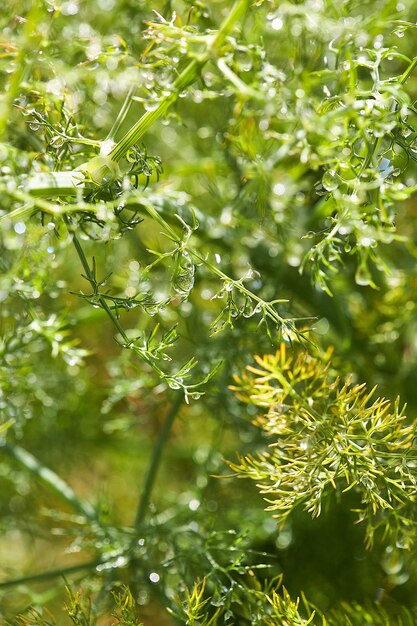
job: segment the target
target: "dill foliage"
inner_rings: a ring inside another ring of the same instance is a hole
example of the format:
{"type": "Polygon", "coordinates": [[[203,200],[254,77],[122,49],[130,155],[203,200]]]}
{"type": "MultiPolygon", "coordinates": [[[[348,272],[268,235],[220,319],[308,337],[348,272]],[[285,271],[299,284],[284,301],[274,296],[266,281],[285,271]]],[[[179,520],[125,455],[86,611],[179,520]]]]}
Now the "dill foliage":
{"type": "Polygon", "coordinates": [[[237,0],[233,1],[149,0],[9,0],[0,15],[0,546],[0,617],[5,624],[48,626],[75,625],[166,626],[277,625],[354,626],[416,623],[416,533],[417,293],[416,268],[417,110],[416,3],[412,0],[237,0]]]}

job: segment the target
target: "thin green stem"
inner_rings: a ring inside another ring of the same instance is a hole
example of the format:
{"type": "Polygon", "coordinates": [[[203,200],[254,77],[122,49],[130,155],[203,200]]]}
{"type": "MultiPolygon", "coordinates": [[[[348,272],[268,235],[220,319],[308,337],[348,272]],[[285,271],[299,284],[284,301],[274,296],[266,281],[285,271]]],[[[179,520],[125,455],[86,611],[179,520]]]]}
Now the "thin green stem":
{"type": "Polygon", "coordinates": [[[253,89],[241,80],[231,69],[224,60],[225,59],[221,58],[217,61],[217,66],[225,77],[237,90],[241,98],[252,98],[258,100],[264,101],[265,100],[264,96],[260,93],[253,89]]]}
{"type": "MultiPolygon", "coordinates": [[[[72,229],[68,218],[64,215],[64,219],[67,225],[69,231],[72,237],[73,243],[81,262],[88,280],[93,284],[95,280],[82,246],[75,233],[72,229]]],[[[129,344],[130,342],[129,338],[125,332],[119,321],[110,308],[106,301],[102,296],[98,296],[98,302],[111,320],[125,343],[125,344],[129,344]]]]}
{"type": "Polygon", "coordinates": [[[51,188],[48,194],[43,187],[36,188],[36,176],[29,181],[32,188],[29,188],[29,192],[19,191],[21,190],[6,191],[2,189],[2,192],[9,194],[13,199],[25,203],[10,212],[0,216],[0,222],[13,219],[22,219],[39,210],[46,214],[58,217],[84,211],[96,211],[103,206],[110,210],[114,210],[119,204],[119,200],[101,202],[95,205],[84,201],[80,199],[77,203],[63,204],[53,203],[40,196],[44,194],[51,197],[70,196],[74,196],[79,192],[81,188],[73,185],[65,187],[59,186],[65,181],[59,180],[56,181],[56,186],[51,188]]]}
{"type": "Polygon", "coordinates": [[[237,0],[231,9],[223,23],[221,25],[215,37],[211,47],[214,50],[218,50],[223,44],[226,39],[231,33],[238,22],[244,18],[249,8],[251,0],[237,0]]]}
{"type": "MultiPolygon", "coordinates": [[[[42,198],[20,191],[14,191],[9,193],[15,200],[26,203],[22,206],[20,206],[10,212],[0,216],[0,222],[12,219],[23,219],[29,216],[37,210],[40,210],[44,213],[55,216],[60,216],[74,212],[78,212],[84,209],[90,210],[90,205],[83,205],[83,203],[64,205],[54,204],[42,198]]],[[[77,188],[73,187],[71,193],[75,195],[77,188]]],[[[56,187],[57,194],[55,194],[55,189],[53,195],[58,195],[61,190],[56,187]]]]}
{"type": "MultiPolygon", "coordinates": [[[[267,302],[244,286],[241,281],[234,280],[228,276],[219,268],[214,265],[201,254],[191,247],[187,247],[188,252],[197,260],[207,267],[224,282],[231,284],[241,293],[264,308],[266,316],[272,320],[276,324],[283,328],[288,327],[295,332],[297,332],[295,328],[292,320],[288,320],[280,316],[272,305],[279,302],[287,302],[287,300],[276,300],[273,302],[267,302]]],[[[156,210],[153,206],[142,201],[142,204],[150,216],[162,226],[167,234],[177,243],[181,244],[181,239],[156,210]]]]}
{"type": "Polygon", "coordinates": [[[414,70],[417,66],[417,57],[415,57],[411,62],[409,66],[401,76],[398,81],[402,84],[404,84],[408,79],[410,77],[414,70]]]}
{"type": "Polygon", "coordinates": [[[177,233],[167,222],[150,202],[141,199],[142,205],[150,217],[164,229],[165,233],[169,235],[172,240],[179,245],[181,244],[181,240],[177,233]]]}
{"type": "Polygon", "coordinates": [[[34,474],[41,482],[51,489],[69,504],[74,509],[90,520],[96,520],[96,515],[94,509],[87,503],[81,501],[75,494],[71,487],[61,478],[49,468],[44,465],[35,457],[24,449],[19,446],[12,445],[11,443],[4,443],[2,447],[5,450],[17,461],[28,470],[34,474]]]}
{"type": "Polygon", "coordinates": [[[94,559],[94,560],[76,565],[51,570],[37,574],[34,574],[18,578],[3,582],[0,582],[0,590],[25,584],[35,582],[40,582],[69,575],[79,571],[93,569],[105,562],[103,559],[94,559]]]}
{"type": "Polygon", "coordinates": [[[161,99],[155,110],[148,111],[139,119],[118,143],[109,154],[112,160],[117,162],[121,160],[129,150],[157,120],[161,118],[178,98],[182,91],[192,84],[199,76],[202,68],[209,59],[212,53],[220,49],[226,38],[232,31],[237,22],[244,17],[249,7],[250,0],[237,0],[212,41],[208,46],[206,52],[197,59],[192,59],[182,72],[177,77],[172,86],[172,90],[170,94],[161,99]]]}
{"type": "Polygon", "coordinates": [[[226,283],[230,283],[241,293],[263,307],[268,317],[273,321],[283,327],[286,326],[291,325],[292,320],[287,320],[281,317],[274,308],[273,304],[278,302],[282,303],[287,301],[286,299],[276,300],[273,302],[267,302],[245,287],[241,281],[237,281],[229,277],[221,270],[214,265],[198,252],[192,249],[188,250],[196,259],[202,263],[226,283]]]}
{"type": "Polygon", "coordinates": [[[3,100],[0,104],[0,138],[3,135],[11,116],[10,116],[12,105],[21,84],[30,70],[34,59],[42,44],[43,38],[39,36],[37,26],[44,15],[41,6],[39,2],[33,2],[31,7],[24,21],[23,40],[16,59],[15,68],[10,78],[9,84],[3,100]]]}
{"type": "MultiPolygon", "coordinates": [[[[110,162],[118,163],[126,154],[131,147],[137,143],[148,129],[159,119],[164,116],[167,111],[185,89],[191,85],[199,76],[203,67],[212,55],[217,55],[220,48],[237,23],[243,19],[249,8],[250,0],[237,0],[216,34],[211,38],[207,38],[208,43],[206,51],[198,58],[192,59],[172,84],[172,91],[160,100],[154,110],[146,111],[140,118],[111,150],[108,155],[110,162]]],[[[84,164],[84,168],[70,172],[65,172],[65,180],[61,180],[59,176],[63,172],[54,172],[49,181],[45,182],[39,175],[29,180],[30,191],[35,195],[53,196],[72,195],[82,187],[81,171],[89,172],[92,160],[84,164]]],[[[107,141],[112,140],[126,116],[130,106],[134,88],[132,87],[107,137],[107,141]]],[[[97,177],[96,182],[100,182],[104,175],[109,175],[108,161],[107,166],[103,165],[99,169],[97,165],[92,169],[97,177]]],[[[233,74],[234,85],[242,89],[244,84],[233,74]]],[[[254,97],[260,97],[246,85],[245,94],[254,97]]],[[[60,212],[45,203],[45,210],[51,214],[60,212]]],[[[232,75],[231,71],[221,65],[222,71],[228,73],[230,79],[232,75]]],[[[25,206],[22,210],[24,215],[29,209],[25,206]]],[[[2,130],[0,118],[0,134],[2,130]]],[[[36,203],[41,208],[41,202],[36,203]]],[[[18,212],[14,216],[19,216],[18,212]]]]}
{"type": "MultiPolygon", "coordinates": [[[[361,175],[366,169],[371,164],[373,160],[375,155],[378,154],[378,150],[383,140],[383,137],[375,138],[370,148],[369,148],[365,159],[360,170],[361,175]]],[[[401,84],[405,84],[405,83],[411,75],[417,66],[417,56],[411,62],[408,67],[397,81],[401,84]]]]}
{"type": "Polygon", "coordinates": [[[121,160],[132,146],[137,143],[147,130],[159,119],[164,115],[170,107],[177,99],[180,93],[196,79],[203,64],[196,60],[192,60],[174,82],[172,88],[172,93],[162,99],[154,110],[149,110],[139,119],[110,152],[109,155],[112,160],[117,162],[121,160]]]}
{"type": "Polygon", "coordinates": [[[161,460],[163,451],[168,439],[174,421],[184,401],[185,397],[183,393],[178,394],[167,416],[159,434],[157,441],[152,451],[150,462],[148,467],[142,492],[138,506],[134,524],[137,529],[141,526],[145,517],[161,460]]]}
{"type": "MultiPolygon", "coordinates": [[[[171,377],[161,370],[147,352],[148,351],[136,345],[130,340],[115,314],[113,312],[107,303],[105,297],[98,295],[97,297],[97,301],[102,309],[103,309],[114,325],[124,342],[124,347],[130,348],[145,362],[155,371],[162,380],[169,380],[171,377]]],[[[85,272],[86,277],[93,285],[95,282],[95,278],[91,269],[81,244],[75,233],[73,231],[67,216],[64,216],[64,220],[72,237],[73,243],[81,262],[85,272]]],[[[186,386],[182,385],[185,392],[186,390],[186,386]]]]}
{"type": "Polygon", "coordinates": [[[105,141],[113,141],[117,133],[124,121],[127,115],[132,104],[132,97],[135,91],[136,87],[132,85],[129,90],[124,102],[107,136],[105,141]]]}

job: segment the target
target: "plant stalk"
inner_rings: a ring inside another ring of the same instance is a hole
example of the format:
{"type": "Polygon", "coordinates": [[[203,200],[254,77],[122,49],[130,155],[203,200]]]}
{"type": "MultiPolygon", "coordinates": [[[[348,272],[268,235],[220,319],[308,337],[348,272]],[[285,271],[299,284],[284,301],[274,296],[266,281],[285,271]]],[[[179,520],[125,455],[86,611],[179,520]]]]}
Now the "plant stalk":
{"type": "Polygon", "coordinates": [[[180,93],[196,79],[201,69],[205,62],[200,62],[194,59],[187,66],[175,81],[172,87],[172,93],[162,99],[154,110],[149,110],[139,119],[110,152],[109,156],[113,161],[118,162],[125,156],[128,151],[158,119],[165,115],[170,106],[176,101],[180,93]]]}
{"type": "Polygon", "coordinates": [[[249,0],[237,0],[227,17],[219,29],[211,44],[208,47],[206,53],[197,59],[192,59],[182,72],[179,75],[172,85],[172,92],[161,100],[155,110],[147,111],[132,127],[110,152],[109,155],[112,160],[118,162],[125,156],[128,151],[158,119],[162,117],[170,107],[178,98],[181,92],[193,83],[199,75],[202,68],[209,59],[212,52],[217,52],[227,37],[232,31],[236,23],[244,17],[249,7],[249,0]]]}
{"type": "Polygon", "coordinates": [[[42,11],[40,2],[33,2],[29,12],[24,19],[23,41],[17,55],[14,71],[11,75],[8,87],[3,99],[0,103],[0,139],[4,133],[11,116],[11,111],[14,99],[18,93],[21,84],[30,70],[32,62],[31,59],[35,58],[34,52],[38,52],[41,46],[42,39],[39,35],[37,28],[40,21],[44,16],[42,11]]]}
{"type": "MultiPolygon", "coordinates": [[[[99,185],[120,175],[117,164],[127,153],[132,146],[136,144],[150,127],[163,116],[184,90],[192,84],[199,76],[202,68],[213,55],[217,55],[222,45],[235,26],[246,14],[249,8],[250,0],[237,0],[226,18],[212,39],[208,39],[207,50],[197,58],[192,59],[184,69],[177,77],[173,83],[171,93],[160,100],[154,110],[146,111],[105,157],[94,157],[75,170],[68,172],[52,172],[47,181],[43,175],[38,175],[27,181],[31,194],[47,197],[71,196],[84,187],[83,174],[99,185]]],[[[129,109],[131,102],[132,87],[106,140],[110,140],[119,128],[129,109]]],[[[0,135],[2,130],[0,118],[0,135]]]]}
{"type": "Polygon", "coordinates": [[[79,571],[93,569],[104,563],[103,559],[94,559],[94,560],[76,565],[51,570],[37,574],[34,574],[18,578],[3,582],[0,582],[0,590],[25,584],[35,582],[40,582],[69,575],[79,571]]]}
{"type": "MultiPolygon", "coordinates": [[[[63,216],[72,237],[73,243],[85,272],[87,278],[93,285],[94,277],[92,273],[87,259],[83,249],[76,235],[71,228],[68,218],[63,216]]],[[[103,297],[98,296],[98,300],[101,306],[111,320],[126,344],[129,344],[129,338],[123,328],[103,297]]]]}
{"type": "Polygon", "coordinates": [[[417,57],[415,57],[411,62],[409,66],[404,72],[399,79],[400,84],[405,84],[405,83],[411,75],[416,67],[417,67],[417,57]]]}
{"type": "Polygon", "coordinates": [[[143,489],[138,506],[134,524],[136,529],[139,529],[145,517],[148,508],[151,495],[155,482],[163,451],[168,439],[171,428],[180,409],[184,401],[185,397],[183,393],[178,394],[165,420],[160,432],[156,443],[152,451],[152,454],[146,475],[143,489]]]}
{"type": "Polygon", "coordinates": [[[75,510],[90,520],[95,520],[96,516],[93,508],[87,503],[81,501],[75,494],[71,487],[61,478],[49,468],[43,465],[38,459],[21,447],[10,444],[5,442],[2,447],[16,460],[24,467],[35,475],[43,483],[63,499],[75,510]]]}

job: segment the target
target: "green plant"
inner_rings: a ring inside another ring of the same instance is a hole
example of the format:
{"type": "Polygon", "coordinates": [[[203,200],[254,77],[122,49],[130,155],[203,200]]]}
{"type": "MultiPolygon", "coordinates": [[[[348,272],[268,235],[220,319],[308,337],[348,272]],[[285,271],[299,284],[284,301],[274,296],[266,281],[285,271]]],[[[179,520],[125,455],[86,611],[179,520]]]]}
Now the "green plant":
{"type": "Polygon", "coordinates": [[[413,540],[415,525],[413,512],[416,480],[414,445],[416,434],[415,422],[409,423],[397,400],[393,404],[382,398],[375,398],[375,388],[369,391],[364,384],[342,383],[330,375],[328,358],[318,359],[303,353],[296,360],[286,354],[285,343],[276,354],[256,359],[257,367],[248,366],[248,374],[236,379],[238,385],[233,388],[242,399],[266,410],[265,415],[257,418],[256,423],[273,441],[270,445],[270,452],[263,453],[258,457],[249,456],[241,459],[240,465],[231,465],[238,473],[254,479],[282,524],[300,504],[313,516],[319,516],[329,491],[333,490],[340,495],[352,490],[358,497],[360,507],[357,511],[360,520],[367,523],[366,537],[368,544],[372,544],[374,532],[379,528],[393,543],[406,549],[413,540]]]}
{"type": "Polygon", "coordinates": [[[415,468],[414,441],[417,398],[414,377],[417,361],[415,313],[416,67],[414,44],[416,13],[413,0],[342,0],[201,2],[112,0],[66,1],[9,2],[1,18],[0,67],[1,274],[0,279],[0,468],[4,571],[0,584],[4,615],[23,624],[161,624],[315,624],[412,623],[415,618],[415,468]],[[225,457],[238,475],[254,478],[278,522],[262,510],[256,490],[227,473],[225,457]],[[62,615],[61,576],[68,578],[67,616],[62,615]],[[253,354],[265,354],[241,376],[253,354]],[[396,399],[408,403],[407,415],[396,399]]]}

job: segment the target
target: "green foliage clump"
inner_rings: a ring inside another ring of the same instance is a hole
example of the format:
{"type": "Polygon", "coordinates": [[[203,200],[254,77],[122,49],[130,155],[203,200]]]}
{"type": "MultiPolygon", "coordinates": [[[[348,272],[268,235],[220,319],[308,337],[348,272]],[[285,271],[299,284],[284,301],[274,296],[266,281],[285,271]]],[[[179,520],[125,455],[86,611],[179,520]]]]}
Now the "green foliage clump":
{"type": "Polygon", "coordinates": [[[246,402],[265,409],[265,414],[256,419],[256,423],[271,440],[269,451],[257,456],[243,457],[238,465],[232,464],[239,474],[254,479],[278,519],[283,523],[296,507],[302,505],[313,517],[319,515],[329,491],[335,491],[339,496],[351,490],[356,494],[362,506],[357,511],[360,520],[367,523],[366,540],[371,545],[375,528],[381,528],[384,535],[403,547],[409,547],[415,532],[414,504],[416,480],[416,459],[414,451],[416,423],[410,423],[399,405],[399,398],[393,404],[382,398],[374,398],[375,388],[369,391],[364,384],[342,383],[329,373],[328,353],[323,360],[303,353],[296,359],[288,354],[284,343],[276,354],[256,358],[256,366],[248,366],[246,374],[236,380],[235,392],[246,402]]]}

